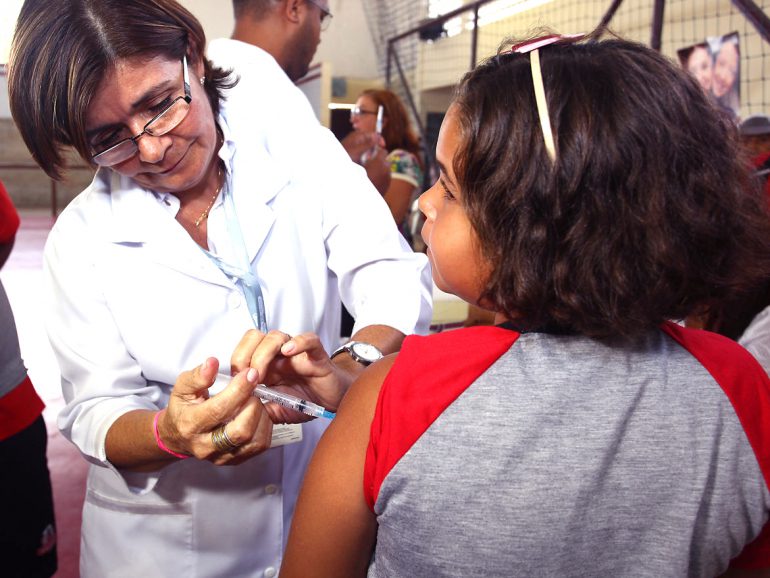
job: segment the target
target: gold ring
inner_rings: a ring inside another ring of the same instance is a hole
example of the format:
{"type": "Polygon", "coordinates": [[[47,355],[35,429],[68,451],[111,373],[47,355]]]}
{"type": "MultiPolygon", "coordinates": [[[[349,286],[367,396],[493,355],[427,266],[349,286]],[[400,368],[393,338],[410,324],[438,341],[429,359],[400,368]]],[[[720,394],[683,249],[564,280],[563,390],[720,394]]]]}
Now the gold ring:
{"type": "Polygon", "coordinates": [[[238,448],[238,446],[232,442],[226,432],[226,426],[224,425],[211,432],[212,443],[217,450],[224,453],[232,452],[234,450],[238,448]]]}

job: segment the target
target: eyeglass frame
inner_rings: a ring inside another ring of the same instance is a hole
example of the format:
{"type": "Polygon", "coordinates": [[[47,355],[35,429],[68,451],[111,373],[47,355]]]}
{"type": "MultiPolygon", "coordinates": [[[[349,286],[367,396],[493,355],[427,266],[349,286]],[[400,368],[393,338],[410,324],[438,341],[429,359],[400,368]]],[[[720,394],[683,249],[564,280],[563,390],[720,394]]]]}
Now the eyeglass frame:
{"type": "Polygon", "coordinates": [[[379,113],[376,111],[371,111],[363,109],[360,106],[356,105],[350,109],[350,114],[351,118],[355,116],[360,116],[368,114],[376,115],[379,113]]]}
{"type": "Polygon", "coordinates": [[[128,137],[91,156],[92,161],[97,165],[106,167],[113,166],[131,158],[138,152],[137,140],[146,134],[153,136],[162,136],[174,130],[186,117],[189,112],[189,105],[192,100],[187,61],[184,54],[182,58],[183,78],[183,86],[184,94],[173,99],[168,105],[145,124],[142,131],[133,137],[128,137]],[[152,125],[169,112],[180,100],[184,100],[188,106],[187,110],[177,123],[169,127],[165,131],[154,133],[149,131],[152,125]],[[106,163],[99,162],[99,157],[108,153],[112,152],[119,147],[123,147],[128,142],[133,143],[133,153],[118,161],[106,163]]]}
{"type": "Polygon", "coordinates": [[[333,15],[328,7],[322,5],[316,0],[307,0],[305,1],[317,7],[321,11],[322,15],[320,21],[321,27],[321,31],[326,31],[328,28],[333,18],[333,15]]]}

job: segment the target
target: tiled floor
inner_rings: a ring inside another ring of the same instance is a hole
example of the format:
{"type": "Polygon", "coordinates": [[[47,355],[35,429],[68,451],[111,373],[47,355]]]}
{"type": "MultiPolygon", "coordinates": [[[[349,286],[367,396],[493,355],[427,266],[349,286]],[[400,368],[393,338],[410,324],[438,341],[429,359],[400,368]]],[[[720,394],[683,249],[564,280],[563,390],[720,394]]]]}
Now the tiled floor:
{"type": "Polygon", "coordinates": [[[59,571],[55,574],[55,578],[77,578],[78,566],[81,514],[85,485],[86,463],[74,446],[60,435],[55,424],[56,416],[63,404],[57,366],[45,334],[40,306],[42,290],[42,248],[53,221],[46,211],[36,212],[21,211],[22,222],[12,254],[0,273],[2,281],[10,300],[18,330],[22,354],[35,388],[46,404],[44,415],[48,430],[48,459],[53,487],[57,527],[59,571]]]}

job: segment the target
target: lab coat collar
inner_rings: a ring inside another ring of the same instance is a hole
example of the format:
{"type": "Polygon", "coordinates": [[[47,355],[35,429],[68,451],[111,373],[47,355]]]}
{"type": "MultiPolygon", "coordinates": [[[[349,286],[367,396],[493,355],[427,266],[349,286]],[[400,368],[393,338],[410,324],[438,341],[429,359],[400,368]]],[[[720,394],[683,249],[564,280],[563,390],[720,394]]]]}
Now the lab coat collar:
{"type": "Polygon", "coordinates": [[[172,214],[161,205],[163,199],[154,193],[139,186],[132,180],[111,171],[108,193],[111,205],[112,222],[107,224],[107,234],[113,243],[126,245],[133,244],[142,245],[146,257],[169,268],[202,280],[224,286],[232,286],[230,280],[214,265],[197,244],[192,241],[187,233],[174,219],[172,214]]]}
{"type": "MultiPolygon", "coordinates": [[[[230,180],[230,186],[249,259],[253,262],[259,250],[264,243],[275,221],[275,215],[270,205],[277,194],[289,184],[290,178],[288,169],[274,160],[257,138],[240,138],[238,148],[225,116],[220,116],[219,123],[224,135],[224,142],[218,154],[227,168],[230,180]]],[[[168,264],[179,270],[182,257],[196,264],[197,270],[200,258],[210,261],[195,244],[191,243],[181,226],[169,226],[169,212],[161,206],[162,198],[135,183],[132,179],[120,175],[112,170],[101,168],[97,173],[92,186],[98,191],[107,194],[111,204],[113,221],[108,225],[107,234],[113,243],[127,243],[160,244],[160,254],[175,255],[168,264]],[[168,250],[169,246],[175,247],[173,251],[168,250]]]]}

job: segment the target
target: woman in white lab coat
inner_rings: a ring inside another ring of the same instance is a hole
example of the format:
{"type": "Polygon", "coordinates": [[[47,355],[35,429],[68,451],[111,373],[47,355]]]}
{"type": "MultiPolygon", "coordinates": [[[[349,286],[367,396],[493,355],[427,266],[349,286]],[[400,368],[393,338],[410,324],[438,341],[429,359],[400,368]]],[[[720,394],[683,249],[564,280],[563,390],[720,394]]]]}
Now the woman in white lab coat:
{"type": "MultiPolygon", "coordinates": [[[[59,427],[92,464],[83,516],[81,567],[82,576],[271,576],[277,574],[298,488],[308,459],[325,424],[317,420],[278,430],[273,422],[304,420],[304,416],[262,403],[251,395],[256,383],[266,383],[335,410],[350,381],[371,361],[398,348],[405,334],[426,331],[431,312],[426,259],[410,252],[397,232],[384,202],[328,131],[310,123],[292,121],[290,105],[298,97],[294,86],[265,86],[264,91],[285,91],[286,110],[260,110],[258,93],[250,111],[239,98],[227,103],[233,79],[202,57],[206,39],[198,21],[173,0],[63,0],[45,5],[30,0],[21,8],[8,82],[12,113],[29,150],[46,173],[57,178],[65,167],[61,148],[72,145],[84,160],[99,167],[92,184],[67,207],[51,232],[44,255],[50,295],[47,312],[49,336],[60,366],[66,406],[59,417],[59,427]],[[356,316],[353,340],[367,345],[335,350],[338,340],[340,299],[356,316]]],[[[302,18],[319,18],[307,3],[302,18]]]]}

